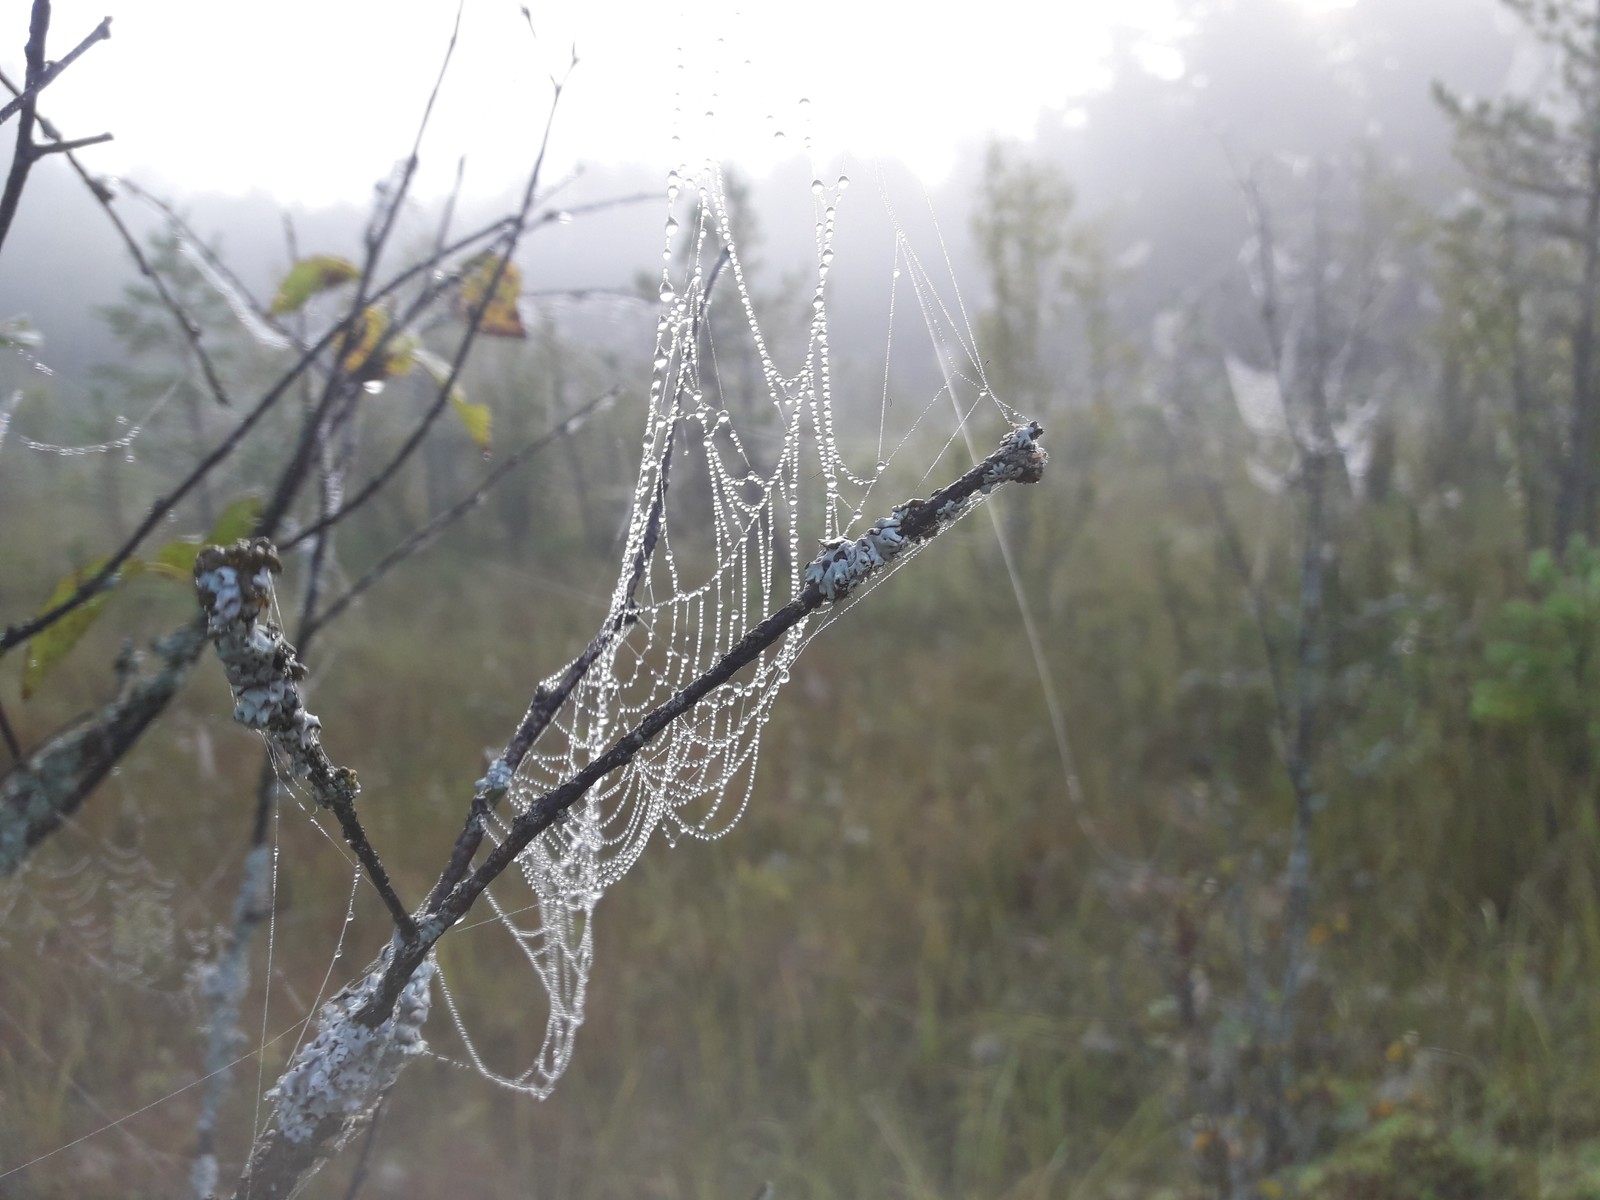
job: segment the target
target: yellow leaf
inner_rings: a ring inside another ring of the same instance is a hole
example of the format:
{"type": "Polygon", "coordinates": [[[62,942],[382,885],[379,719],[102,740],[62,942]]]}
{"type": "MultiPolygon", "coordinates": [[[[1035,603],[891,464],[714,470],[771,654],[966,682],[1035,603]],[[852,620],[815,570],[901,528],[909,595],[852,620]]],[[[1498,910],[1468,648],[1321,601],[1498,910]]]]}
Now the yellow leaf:
{"type": "Polygon", "coordinates": [[[343,370],[358,381],[371,381],[397,377],[408,373],[417,363],[418,342],[409,335],[398,333],[385,337],[389,326],[388,313],[375,306],[370,306],[355,318],[340,340],[339,351],[343,370]]]}
{"type": "Polygon", "coordinates": [[[380,309],[374,306],[369,306],[356,316],[340,338],[341,365],[344,371],[353,376],[365,375],[368,363],[388,323],[387,315],[380,309]]]}
{"type": "Polygon", "coordinates": [[[488,406],[482,403],[468,402],[458,389],[453,388],[449,398],[451,404],[469,435],[482,453],[486,455],[490,453],[490,431],[492,415],[488,406]]]}
{"type": "Polygon", "coordinates": [[[358,277],[361,272],[354,264],[340,257],[329,255],[319,255],[301,260],[294,264],[281,282],[269,309],[272,315],[281,315],[299,310],[314,294],[333,288],[358,277]]]}
{"type": "MultiPolygon", "coordinates": [[[[112,581],[93,597],[53,623],[29,640],[21,685],[21,695],[24,700],[31,698],[38,685],[59,663],[95,622],[108,599],[118,577],[113,577],[112,581]]],[[[99,571],[105,560],[101,559],[72,572],[61,580],[39,613],[48,611],[70,598],[80,586],[99,571]]]]}
{"type": "Polygon", "coordinates": [[[486,336],[526,338],[526,331],[518,310],[518,301],[521,289],[520,270],[515,264],[506,262],[501,270],[501,257],[487,251],[476,256],[465,265],[458,303],[458,315],[469,322],[482,307],[478,330],[486,336]],[[494,283],[493,295],[489,294],[490,284],[494,283]],[[495,281],[497,270],[500,277],[495,281]]]}

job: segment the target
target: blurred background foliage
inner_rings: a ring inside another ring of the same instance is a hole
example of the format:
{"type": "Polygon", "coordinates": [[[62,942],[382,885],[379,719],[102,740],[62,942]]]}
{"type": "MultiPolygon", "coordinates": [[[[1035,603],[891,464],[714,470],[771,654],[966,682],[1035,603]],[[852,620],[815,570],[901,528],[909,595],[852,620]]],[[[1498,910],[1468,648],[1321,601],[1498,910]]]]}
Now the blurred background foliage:
{"type": "MultiPolygon", "coordinates": [[[[952,234],[995,392],[1045,425],[1053,462],[1045,483],[995,505],[1042,639],[1034,653],[986,516],[963,524],[810,649],[770,729],[749,816],[723,841],[655,852],[600,905],[589,1011],[572,1068],[548,1103],[510,1099],[444,1060],[413,1067],[382,1115],[366,1194],[541,1197],[776,1198],[1311,1197],[1340,1200],[1600,1197],[1600,779],[1600,570],[1595,503],[1600,467],[1600,9],[1578,2],[1504,4],[1509,23],[1439,0],[1356,4],[1336,26],[1272,0],[1186,4],[1177,76],[1131,42],[1103,92],[1042,122],[1033,143],[973,148],[941,204],[971,221],[952,234]],[[1059,696],[1061,744],[1040,678],[1059,696]],[[1304,908],[1292,855],[1304,839],[1304,908]]],[[[200,1049],[193,978],[236,888],[257,753],[211,671],[0,898],[0,1168],[59,1153],[0,1182],[0,1196],[167,1195],[186,1169],[200,1049]]],[[[581,647],[605,605],[634,463],[650,305],[616,297],[616,322],[569,298],[538,300],[528,341],[482,347],[465,386],[493,409],[496,451],[530,441],[581,400],[619,386],[618,400],[492,493],[476,517],[382,585],[319,644],[312,699],[339,757],[360,768],[370,832],[408,896],[427,886],[485,750],[516,720],[535,680],[581,647]]],[[[31,613],[63,573],[94,558],[227,421],[172,374],[182,350],[138,286],[99,311],[116,347],[92,387],[70,397],[21,358],[9,368],[26,390],[0,464],[0,612],[31,613]],[[101,453],[63,455],[20,443],[113,443],[155,407],[144,433],[101,453]]],[[[328,838],[291,805],[283,811],[272,951],[254,960],[274,992],[261,1032],[275,1037],[318,991],[350,903],[351,876],[328,838]]],[[[14,663],[0,671],[0,694],[26,746],[102,693],[120,642],[179,620],[192,600],[163,581],[138,579],[26,705],[14,663]]],[[[454,426],[343,542],[351,575],[470,486],[480,456],[454,426]]],[[[441,950],[448,980],[509,1047],[543,1027],[537,1002],[465,932],[441,950]]],[[[738,189],[759,305],[780,348],[808,316],[764,226],[758,189],[738,189]]],[[[266,377],[262,356],[169,241],[155,255],[214,323],[237,394],[266,377]]],[[[762,447],[758,374],[732,309],[712,314],[725,403],[762,447]]],[[[839,377],[867,381],[847,427],[873,425],[885,342],[881,326],[835,341],[839,377]]],[[[361,434],[374,463],[425,389],[401,379],[371,401],[361,434]]],[[[930,430],[891,463],[892,494],[911,493],[942,440],[930,430]]],[[[246,454],[224,495],[198,496],[176,536],[268,477],[246,454]]],[[[242,1151],[260,1090],[245,1079],[226,1119],[242,1151]]],[[[382,914],[361,896],[345,944],[382,936],[382,914]]],[[[893,361],[895,394],[930,395],[926,366],[893,361]]],[[[312,1190],[344,1196],[351,1163],[339,1163],[312,1190]]],[[[291,1044],[263,1053],[270,1080],[291,1044]]]]}

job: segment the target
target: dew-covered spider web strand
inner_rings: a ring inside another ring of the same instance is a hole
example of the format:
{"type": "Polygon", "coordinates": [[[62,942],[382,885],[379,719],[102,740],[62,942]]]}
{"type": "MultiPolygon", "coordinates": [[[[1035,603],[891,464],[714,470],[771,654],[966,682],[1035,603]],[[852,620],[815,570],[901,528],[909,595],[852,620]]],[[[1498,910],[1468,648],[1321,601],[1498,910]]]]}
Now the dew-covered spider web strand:
{"type": "MultiPolygon", "coordinates": [[[[622,564],[602,634],[586,653],[587,669],[532,748],[490,771],[507,804],[489,816],[489,837],[503,842],[516,819],[716,664],[768,615],[816,585],[830,601],[899,555],[886,522],[851,533],[883,468],[876,445],[868,446],[865,465],[853,469],[836,433],[828,341],[827,296],[837,204],[848,181],[813,185],[816,254],[807,335],[797,363],[785,365],[767,341],[735,238],[723,179],[714,165],[693,177],[675,171],[669,178],[661,299],[642,450],[622,564]],[[717,365],[740,355],[754,364],[764,392],[758,401],[724,395],[717,365]],[[712,321],[712,302],[725,311],[731,281],[736,320],[712,321]],[[815,563],[820,540],[839,558],[815,563]],[[707,285],[724,262],[727,267],[713,297],[707,285]]],[[[515,876],[533,895],[520,894],[509,871],[490,888],[489,902],[547,995],[548,1014],[542,1043],[530,1063],[509,1071],[486,1062],[457,997],[440,974],[441,991],[474,1067],[495,1082],[542,1097],[548,1095],[570,1060],[593,960],[595,907],[606,889],[622,878],[657,832],[668,841],[721,838],[749,805],[763,729],[807,633],[803,618],[622,766],[600,780],[517,857],[515,876]]],[[[562,694],[576,672],[570,666],[541,685],[541,694],[562,694]]]]}

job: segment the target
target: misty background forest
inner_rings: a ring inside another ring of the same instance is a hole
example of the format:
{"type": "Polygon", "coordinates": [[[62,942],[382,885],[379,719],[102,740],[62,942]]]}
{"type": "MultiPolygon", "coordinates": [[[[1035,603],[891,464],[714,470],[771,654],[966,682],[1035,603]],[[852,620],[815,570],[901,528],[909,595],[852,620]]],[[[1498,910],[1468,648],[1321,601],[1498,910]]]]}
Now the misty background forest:
{"type": "MultiPolygon", "coordinates": [[[[1033,137],[965,143],[947,177],[926,187],[893,161],[725,170],[720,186],[750,305],[779,364],[817,350],[819,204],[828,203],[826,358],[843,454],[880,482],[863,520],[964,471],[1007,430],[988,396],[1044,426],[1049,472],[956,526],[811,644],[764,730],[747,812],[724,838],[653,846],[595,912],[593,970],[571,1065],[546,1101],[508,1093],[479,1078],[444,1014],[368,1129],[310,1183],[305,1195],[689,1198],[1598,1200],[1600,1181],[1600,10],[1592,0],[1364,0],[1323,13],[1283,0],[1186,0],[1164,31],[1120,35],[1099,85],[1040,115],[1033,137]],[[970,452],[951,404],[951,346],[912,295],[912,253],[976,333],[970,452]]],[[[186,1195],[199,1141],[232,1186],[303,1023],[392,928],[329,819],[270,776],[210,657],[77,808],[0,874],[0,1197],[186,1195]],[[251,844],[272,846],[273,885],[251,939],[232,1078],[205,1124],[208,1024],[251,844]]],[[[425,896],[465,798],[540,678],[578,653],[603,617],[626,539],[661,311],[665,172],[597,163],[561,181],[514,251],[517,335],[481,339],[429,436],[321,558],[284,551],[283,603],[309,577],[335,595],[469,495],[474,501],[317,633],[306,688],[331,753],[360,770],[363,820],[402,896],[425,896]],[[475,496],[485,472],[525,445],[537,448],[475,496]]],[[[271,296],[297,258],[360,253],[385,205],[316,207],[129,178],[96,193],[54,153],[35,163],[0,255],[0,620],[12,630],[86,579],[285,369],[242,298],[271,296]],[[105,209],[117,211],[208,349],[216,382],[124,246],[105,209]]],[[[20,642],[0,659],[5,773],[130,685],[127,651],[194,617],[194,591],[148,565],[87,604],[67,643],[20,642]]],[[[311,401],[297,394],[165,516],[140,553],[212,530],[247,532],[311,401]]],[[[731,277],[712,274],[703,320],[710,402],[739,426],[750,463],[776,463],[786,442],[731,277]]],[[[464,927],[437,952],[487,1051],[537,1044],[544,1002],[464,927]]],[[[391,458],[446,390],[435,369],[368,375],[350,486],[391,458]]],[[[429,197],[394,205],[388,253],[412,262],[519,202],[429,197]]],[[[684,504],[707,508],[713,474],[684,450],[684,504]]],[[[924,64],[971,89],[1004,63],[924,64]]],[[[668,240],[667,273],[694,264],[668,240]]]]}

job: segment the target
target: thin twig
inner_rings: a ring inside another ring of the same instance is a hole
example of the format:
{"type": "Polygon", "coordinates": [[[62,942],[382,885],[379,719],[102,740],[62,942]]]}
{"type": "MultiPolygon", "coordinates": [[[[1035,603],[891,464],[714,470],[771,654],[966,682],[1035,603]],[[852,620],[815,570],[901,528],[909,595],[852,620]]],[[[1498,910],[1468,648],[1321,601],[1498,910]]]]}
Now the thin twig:
{"type": "MultiPolygon", "coordinates": [[[[539,223],[564,223],[573,218],[639,203],[658,203],[661,198],[660,193],[641,191],[601,199],[577,205],[552,208],[538,217],[539,223]]],[[[548,204],[550,198],[547,194],[542,200],[548,204]]]]}
{"type": "MultiPolygon", "coordinates": [[[[244,283],[220,255],[216,254],[199,234],[168,200],[147,190],[132,180],[120,180],[120,187],[131,195],[149,205],[162,215],[172,231],[198,255],[250,307],[252,315],[278,332],[288,336],[276,323],[244,283]]],[[[287,211],[284,215],[285,222],[291,220],[287,211]]]]}
{"type": "Polygon", "coordinates": [[[517,216],[511,221],[505,251],[497,256],[495,269],[487,282],[482,298],[469,314],[466,331],[445,375],[439,383],[435,400],[389,462],[335,513],[300,531],[282,546],[287,550],[356,511],[381,490],[413,454],[446,406],[461,371],[479,333],[484,315],[495,296],[501,280],[527,227],[561,95],[562,84],[557,82],[538,153],[527,183],[517,216]]]}
{"type": "Polygon", "coordinates": [[[357,1200],[368,1177],[380,1127],[387,1108],[388,1094],[386,1093],[377,1103],[363,1140],[361,1149],[355,1164],[344,1200],[357,1200]]]}
{"type": "Polygon", "coordinates": [[[106,143],[115,139],[109,131],[101,134],[35,147],[36,158],[41,158],[58,153],[68,153],[89,146],[106,143]]]}
{"type": "Polygon", "coordinates": [[[0,734],[14,763],[19,762],[22,756],[22,752],[5,712],[3,704],[0,704],[0,734]]]}
{"type": "Polygon", "coordinates": [[[71,596],[30,619],[7,627],[0,637],[0,656],[29,639],[106,588],[149,533],[162,523],[165,517],[214,467],[227,458],[256,424],[276,403],[314,357],[342,331],[337,326],[326,334],[269,390],[222,441],[208,453],[172,491],[154,503],[134,531],[71,596]]]}
{"type": "MultiPolygon", "coordinates": [[[[402,167],[399,180],[390,189],[381,191],[381,199],[365,238],[367,250],[343,328],[355,329],[374,300],[368,293],[418,167],[420,146],[455,50],[464,2],[458,5],[453,31],[414,138],[413,147],[402,167]]],[[[323,433],[323,421],[333,409],[335,398],[347,380],[343,354],[335,357],[325,383],[323,398],[303,427],[294,450],[262,515],[263,534],[284,518],[309,469],[313,450],[323,433]]],[[[390,340],[399,333],[397,325],[385,330],[365,362],[379,361],[390,340]]],[[[333,522],[325,520],[316,523],[318,532],[333,522]]]]}
{"type": "MultiPolygon", "coordinates": [[[[673,409],[668,415],[661,465],[645,527],[620,604],[609,614],[598,634],[552,688],[540,688],[503,755],[507,767],[514,772],[590,668],[614,638],[635,620],[635,598],[658,545],[672,471],[676,411],[682,384],[674,392],[673,409]]],[[[708,307],[718,278],[730,257],[725,249],[707,277],[695,314],[696,327],[708,307]]],[[[687,344],[696,345],[692,335],[687,344]]]]}
{"type": "MultiPolygon", "coordinates": [[[[220,376],[203,343],[199,325],[187,312],[146,257],[135,236],[114,208],[114,192],[91,173],[76,156],[75,148],[107,139],[110,135],[68,142],[50,122],[39,116],[38,121],[41,130],[56,144],[45,151],[64,153],[70,165],[97,201],[118,234],[141,277],[150,281],[160,302],[172,316],[189,345],[204,376],[208,388],[218,403],[226,407],[231,403],[220,376]]],[[[21,90],[0,71],[0,84],[18,96],[21,90]]],[[[0,231],[0,242],[5,237],[0,231]]]]}
{"type": "Polygon", "coordinates": [[[452,31],[436,77],[420,118],[410,153],[405,161],[401,177],[392,194],[386,197],[388,203],[377,213],[376,232],[369,239],[369,254],[362,277],[357,287],[354,310],[358,311],[383,250],[387,244],[406,198],[420,161],[420,149],[436,102],[449,69],[457,44],[465,0],[460,0],[454,20],[452,31]]]}
{"type": "MultiPolygon", "coordinates": [[[[342,488],[342,479],[355,450],[353,431],[353,410],[356,393],[352,393],[343,408],[329,424],[328,436],[322,448],[322,462],[319,474],[320,510],[324,515],[331,511],[342,488]]],[[[316,536],[305,580],[296,638],[296,643],[301,654],[307,653],[310,642],[321,626],[318,616],[323,582],[332,553],[337,527],[331,527],[316,536]]]]}
{"type": "Polygon", "coordinates": [[[36,159],[33,136],[36,120],[35,95],[46,70],[45,48],[51,14],[50,0],[34,0],[31,13],[29,38],[25,48],[26,74],[23,88],[18,93],[20,104],[20,117],[12,161],[0,199],[0,247],[4,244],[15,215],[29,173],[36,159]]]}
{"type": "Polygon", "coordinates": [[[332,622],[352,603],[383,578],[396,566],[423,548],[442,532],[481,503],[489,491],[527,459],[541,451],[557,438],[570,432],[589,415],[615,397],[615,392],[607,392],[590,400],[565,418],[555,427],[502,460],[473,490],[414,531],[383,556],[372,568],[329,604],[308,623],[307,630],[313,632],[332,622]]]}
{"type": "MultiPolygon", "coordinates": [[[[107,16],[77,46],[61,59],[48,63],[35,81],[31,79],[25,90],[0,108],[0,125],[21,110],[24,105],[33,103],[39,93],[53,82],[85,52],[95,44],[110,37],[111,16],[107,16]]],[[[107,134],[93,140],[109,140],[111,135],[107,134]]]]}
{"type": "Polygon", "coordinates": [[[585,300],[591,297],[604,297],[621,299],[653,305],[658,301],[652,296],[643,296],[637,287],[608,287],[576,286],[569,287],[526,289],[523,293],[524,297],[537,299],[554,298],[577,300],[585,300]]]}
{"type": "Polygon", "coordinates": [[[435,240],[435,254],[439,253],[447,240],[449,229],[452,223],[457,202],[463,185],[466,157],[463,155],[458,158],[454,180],[451,190],[447,197],[435,240]]]}
{"type": "MultiPolygon", "coordinates": [[[[631,568],[630,577],[621,600],[583,650],[552,684],[541,683],[498,761],[508,774],[514,771],[613,640],[636,620],[635,594],[655,551],[666,500],[674,442],[670,420],[662,462],[645,530],[631,568]]],[[[430,894],[426,911],[436,913],[456,886],[464,879],[485,835],[485,819],[497,798],[487,778],[473,795],[464,824],[445,867],[430,894]]]]}
{"type": "MultiPolygon", "coordinates": [[[[302,374],[313,366],[318,356],[346,331],[344,323],[336,324],[306,350],[218,446],[197,465],[167,496],[158,499],[133,534],[105,560],[100,570],[85,580],[71,596],[27,621],[7,626],[0,635],[0,657],[102,592],[147,535],[172,511],[200,480],[236,449],[239,443],[302,374]]],[[[437,260],[431,256],[401,272],[371,298],[377,303],[422,273],[432,269],[437,260]]],[[[503,217],[456,240],[444,253],[448,256],[504,230],[509,220],[503,217]]],[[[256,531],[266,537],[276,532],[279,517],[268,520],[265,513],[256,531]]]]}

